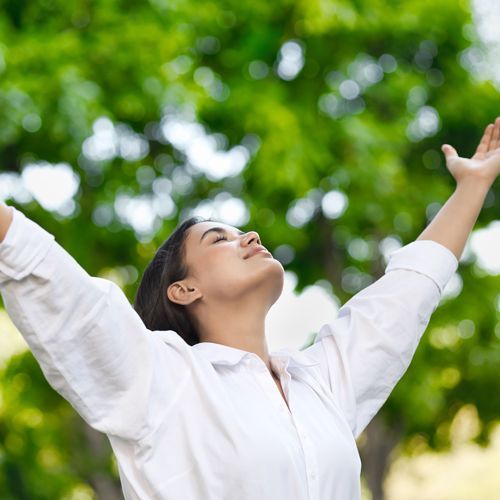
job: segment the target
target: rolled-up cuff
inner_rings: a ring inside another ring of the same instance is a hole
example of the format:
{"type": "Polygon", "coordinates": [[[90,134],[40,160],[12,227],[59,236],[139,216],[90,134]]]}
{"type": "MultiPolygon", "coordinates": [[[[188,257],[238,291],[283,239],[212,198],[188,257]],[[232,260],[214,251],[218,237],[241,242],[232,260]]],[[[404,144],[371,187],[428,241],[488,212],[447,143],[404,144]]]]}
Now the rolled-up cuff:
{"type": "Polygon", "coordinates": [[[441,294],[451,277],[457,269],[459,264],[458,260],[454,254],[447,248],[441,244],[431,240],[418,240],[408,244],[392,253],[389,257],[389,261],[384,272],[387,273],[396,269],[404,269],[416,271],[427,276],[433,280],[437,286],[441,294]]]}
{"type": "Polygon", "coordinates": [[[39,225],[24,215],[24,213],[12,206],[9,206],[13,213],[13,218],[5,236],[2,242],[0,242],[0,285],[10,279],[19,280],[30,274],[36,267],[46,256],[50,247],[55,239],[54,235],[48,232],[39,225]]]}

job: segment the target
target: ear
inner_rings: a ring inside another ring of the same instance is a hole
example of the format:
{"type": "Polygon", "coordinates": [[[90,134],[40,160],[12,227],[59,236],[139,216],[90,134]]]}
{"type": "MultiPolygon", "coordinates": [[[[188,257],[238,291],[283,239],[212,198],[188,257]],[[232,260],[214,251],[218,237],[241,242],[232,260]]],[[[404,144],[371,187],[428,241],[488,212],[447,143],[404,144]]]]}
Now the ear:
{"type": "Polygon", "coordinates": [[[182,305],[188,305],[193,303],[198,299],[202,297],[201,290],[192,283],[186,280],[182,280],[171,284],[167,290],[167,295],[170,301],[182,305]]]}

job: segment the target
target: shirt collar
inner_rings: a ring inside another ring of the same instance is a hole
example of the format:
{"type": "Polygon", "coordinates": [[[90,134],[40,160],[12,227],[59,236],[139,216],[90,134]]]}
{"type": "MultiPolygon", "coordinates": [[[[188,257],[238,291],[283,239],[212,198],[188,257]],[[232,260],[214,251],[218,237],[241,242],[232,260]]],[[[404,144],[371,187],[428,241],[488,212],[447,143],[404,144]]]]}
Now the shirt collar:
{"type": "MultiPolygon", "coordinates": [[[[191,347],[197,350],[213,364],[218,365],[227,365],[232,366],[237,364],[242,361],[245,357],[253,353],[225,345],[211,342],[200,342],[191,347]]],[[[300,351],[285,348],[277,351],[273,351],[268,355],[273,359],[288,359],[288,366],[309,367],[314,366],[320,363],[305,353],[300,351]]]]}

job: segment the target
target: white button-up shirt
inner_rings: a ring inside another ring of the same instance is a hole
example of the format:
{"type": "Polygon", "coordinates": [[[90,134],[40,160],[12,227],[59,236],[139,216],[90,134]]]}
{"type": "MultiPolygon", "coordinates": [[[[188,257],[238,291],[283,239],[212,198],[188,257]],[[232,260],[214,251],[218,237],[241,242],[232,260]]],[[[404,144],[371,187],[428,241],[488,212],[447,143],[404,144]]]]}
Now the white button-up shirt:
{"type": "Polygon", "coordinates": [[[148,331],[117,284],[88,274],[56,241],[53,236],[13,207],[13,221],[0,248],[0,288],[8,314],[26,340],[53,388],[65,397],[92,427],[107,434],[116,457],[125,498],[148,500],[355,500],[360,498],[360,460],[355,440],[380,408],[408,366],[433,311],[437,308],[444,287],[458,266],[457,258],[445,247],[433,241],[415,241],[392,253],[383,276],[349,300],[320,330],[313,345],[301,351],[285,349],[271,353],[272,368],[279,376],[289,409],[263,361],[253,353],[206,341],[190,347],[175,331],[148,331]]]}

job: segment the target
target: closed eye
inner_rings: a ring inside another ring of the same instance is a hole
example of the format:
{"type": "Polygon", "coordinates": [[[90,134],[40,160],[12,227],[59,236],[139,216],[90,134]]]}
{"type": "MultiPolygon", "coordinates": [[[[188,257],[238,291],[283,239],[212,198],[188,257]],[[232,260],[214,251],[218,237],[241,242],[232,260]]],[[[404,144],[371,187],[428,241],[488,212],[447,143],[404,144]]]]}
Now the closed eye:
{"type": "Polygon", "coordinates": [[[227,240],[227,238],[225,236],[221,235],[216,239],[215,238],[214,243],[216,243],[221,240],[227,240]]]}

